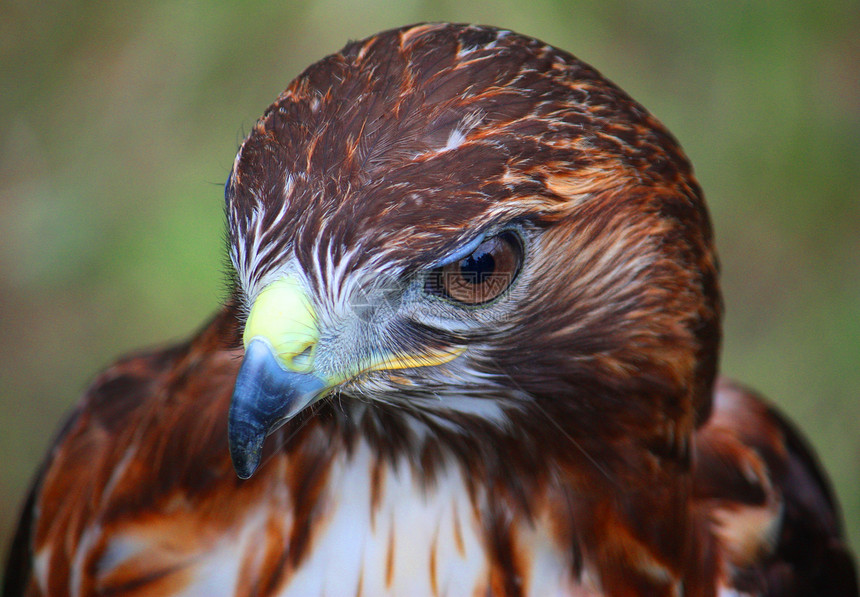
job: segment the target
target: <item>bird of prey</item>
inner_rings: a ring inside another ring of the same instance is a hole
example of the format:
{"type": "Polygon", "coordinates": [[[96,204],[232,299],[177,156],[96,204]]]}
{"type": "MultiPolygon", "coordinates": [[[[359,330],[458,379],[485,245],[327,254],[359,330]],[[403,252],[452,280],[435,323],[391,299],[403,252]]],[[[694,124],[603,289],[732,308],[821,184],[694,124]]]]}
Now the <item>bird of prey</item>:
{"type": "Polygon", "coordinates": [[[855,570],[832,491],[812,453],[792,426],[758,395],[718,375],[721,307],[714,239],[701,190],[677,141],[651,114],[587,64],[538,40],[491,27],[426,23],[380,33],[309,66],[270,106],[241,145],[226,184],[226,221],[234,292],[221,310],[187,343],[123,358],[96,378],[60,434],[33,486],[9,558],[4,595],[468,596],[857,596],[855,570]]]}

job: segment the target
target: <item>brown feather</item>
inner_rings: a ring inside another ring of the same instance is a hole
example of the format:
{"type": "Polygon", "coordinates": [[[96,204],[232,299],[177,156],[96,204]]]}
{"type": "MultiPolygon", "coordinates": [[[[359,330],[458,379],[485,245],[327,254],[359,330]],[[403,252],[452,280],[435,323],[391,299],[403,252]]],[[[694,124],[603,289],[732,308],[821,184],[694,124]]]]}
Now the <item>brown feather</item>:
{"type": "Polygon", "coordinates": [[[565,52],[533,39],[486,27],[428,24],[389,31],[348,46],[305,70],[264,114],[240,149],[226,191],[228,233],[238,286],[229,304],[188,344],[124,358],[97,378],[50,454],[26,508],[10,559],[5,595],[162,594],[183,590],[271,596],[303,583],[337,582],[324,572],[336,554],[377,554],[357,570],[353,592],[394,591],[426,577],[425,593],[532,595],[548,582],[571,595],[659,595],[716,596],[721,588],[769,596],[858,594],[853,562],[842,536],[837,505],[817,463],[796,432],[759,398],[716,377],[722,309],[713,234],[701,191],[677,142],[654,117],[596,71],[565,52]],[[359,281],[390,278],[404,285],[481,232],[492,234],[507,226],[523,232],[526,256],[519,277],[497,304],[458,316],[471,325],[455,330],[410,314],[386,328],[385,341],[400,348],[450,350],[461,355],[443,365],[361,374],[271,434],[257,475],[244,482],[234,476],[226,443],[229,402],[242,354],[240,337],[245,314],[262,285],[289,263],[305,273],[322,328],[320,350],[348,341],[355,316],[344,312],[359,281]],[[442,583],[472,567],[478,571],[467,588],[442,583]],[[476,400],[474,413],[447,405],[465,397],[476,400]],[[235,590],[212,582],[235,577],[235,590]]]}

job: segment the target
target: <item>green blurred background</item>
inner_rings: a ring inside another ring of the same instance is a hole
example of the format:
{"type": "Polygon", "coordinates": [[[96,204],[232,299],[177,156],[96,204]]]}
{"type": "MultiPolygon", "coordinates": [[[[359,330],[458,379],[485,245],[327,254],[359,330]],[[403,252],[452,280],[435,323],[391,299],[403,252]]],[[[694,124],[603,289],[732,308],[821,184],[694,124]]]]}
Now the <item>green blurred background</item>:
{"type": "Polygon", "coordinates": [[[549,0],[494,2],[426,1],[372,2],[326,1],[296,3],[42,2],[4,1],[0,7],[0,397],[0,553],[4,553],[26,488],[63,417],[98,370],[124,351],[185,337],[215,309],[225,294],[222,267],[222,186],[240,140],[268,104],[302,68],[345,44],[383,29],[428,19],[493,24],[534,36],[568,50],[593,65],[643,103],[675,133],[691,157],[710,202],[723,264],[727,314],[723,370],[765,392],[807,432],[835,482],[855,551],[860,546],[860,137],[860,5],[855,0],[839,2],[566,2],[549,0]]]}

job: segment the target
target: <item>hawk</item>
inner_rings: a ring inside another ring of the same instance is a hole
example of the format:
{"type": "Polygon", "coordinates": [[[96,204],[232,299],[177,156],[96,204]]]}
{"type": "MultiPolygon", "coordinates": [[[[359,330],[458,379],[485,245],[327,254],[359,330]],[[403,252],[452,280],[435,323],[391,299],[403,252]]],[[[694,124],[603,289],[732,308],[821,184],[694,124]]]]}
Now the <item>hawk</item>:
{"type": "Polygon", "coordinates": [[[379,33],[309,67],[270,106],[242,144],[226,184],[226,216],[234,291],[222,310],[187,343],[124,358],[99,375],[58,437],[26,503],[8,564],[5,595],[254,595],[743,596],[857,595],[855,571],[831,488],[808,447],[789,423],[756,394],[717,375],[721,325],[718,268],[709,216],[690,165],[675,139],[653,116],[590,66],[538,40],[491,27],[425,24],[379,33]]]}

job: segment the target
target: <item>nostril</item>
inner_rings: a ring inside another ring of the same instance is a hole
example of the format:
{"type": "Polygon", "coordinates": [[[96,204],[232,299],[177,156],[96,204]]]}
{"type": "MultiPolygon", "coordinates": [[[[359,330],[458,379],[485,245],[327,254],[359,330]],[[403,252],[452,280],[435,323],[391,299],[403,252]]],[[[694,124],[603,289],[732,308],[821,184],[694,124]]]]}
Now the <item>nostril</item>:
{"type": "Polygon", "coordinates": [[[291,362],[294,369],[299,370],[303,370],[310,367],[312,360],[312,352],[313,344],[308,344],[303,351],[292,357],[291,362]]]}

